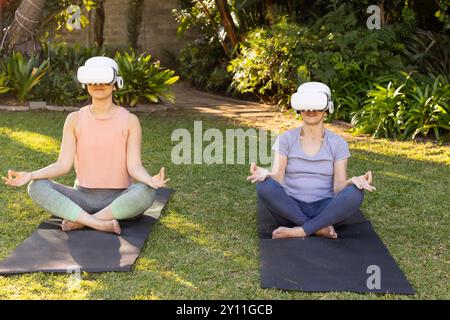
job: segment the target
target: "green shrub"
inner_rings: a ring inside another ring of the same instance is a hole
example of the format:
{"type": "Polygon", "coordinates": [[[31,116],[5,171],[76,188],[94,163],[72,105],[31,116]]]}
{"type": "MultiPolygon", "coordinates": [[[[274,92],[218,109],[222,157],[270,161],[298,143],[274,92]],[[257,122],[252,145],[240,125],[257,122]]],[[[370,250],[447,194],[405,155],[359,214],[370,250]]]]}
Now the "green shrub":
{"type": "Polygon", "coordinates": [[[78,44],[71,45],[67,45],[67,43],[62,43],[52,44],[49,46],[45,43],[43,46],[41,54],[42,59],[49,59],[50,69],[51,72],[57,72],[66,73],[70,72],[76,74],[78,67],[82,66],[87,59],[94,56],[113,56],[115,51],[111,48],[107,47],[99,48],[95,46],[90,47],[82,46],[78,44]]]}
{"type": "Polygon", "coordinates": [[[407,93],[408,100],[404,117],[404,125],[402,126],[405,138],[415,138],[419,133],[423,136],[427,136],[431,130],[437,140],[442,141],[448,138],[450,133],[450,84],[448,78],[442,75],[435,77],[431,76],[425,79],[421,82],[411,80],[409,90],[407,93]]]}
{"type": "Polygon", "coordinates": [[[52,104],[70,106],[76,105],[81,101],[88,99],[89,96],[86,91],[77,80],[77,69],[84,64],[86,60],[93,56],[102,55],[106,55],[113,56],[112,49],[107,48],[99,49],[96,47],[88,47],[77,45],[69,46],[65,43],[59,43],[50,45],[44,44],[41,56],[41,60],[49,60],[49,67],[47,73],[33,90],[32,94],[34,99],[38,100],[42,99],[52,104]]]}
{"type": "Polygon", "coordinates": [[[226,56],[222,48],[218,42],[212,41],[208,41],[206,38],[201,40],[197,40],[191,43],[180,52],[177,59],[179,72],[182,77],[187,80],[193,85],[198,88],[217,91],[226,91],[231,83],[231,75],[227,71],[228,58],[226,56]]]}
{"type": "MultiPolygon", "coordinates": [[[[289,108],[290,97],[300,84],[309,81],[322,81],[332,88],[335,110],[327,119],[340,119],[353,122],[357,131],[370,133],[374,136],[401,139],[413,139],[419,135],[433,136],[440,141],[447,139],[449,134],[449,93],[448,81],[442,76],[450,73],[450,38],[446,32],[448,25],[447,0],[436,1],[427,5],[400,0],[383,3],[383,27],[378,30],[369,30],[366,26],[368,0],[348,1],[314,1],[306,11],[303,1],[240,1],[229,1],[235,25],[242,36],[240,47],[226,69],[232,77],[229,90],[252,95],[267,103],[276,103],[281,110],[289,108]],[[431,26],[433,31],[419,30],[431,26]],[[445,24],[432,26],[439,20],[445,24]]],[[[204,13],[202,2],[217,17],[212,1],[187,1],[193,5],[179,12],[180,29],[198,26],[206,39],[185,49],[180,56],[182,75],[201,88],[211,87],[211,74],[214,83],[220,83],[220,77],[228,79],[221,70],[222,62],[226,60],[218,40],[217,31],[204,13]]]]}
{"type": "Polygon", "coordinates": [[[288,106],[290,96],[299,84],[313,80],[327,83],[332,88],[336,104],[336,113],[331,116],[349,121],[353,113],[360,109],[363,100],[369,90],[373,88],[372,82],[385,75],[394,74],[402,70],[410,71],[404,65],[401,59],[401,54],[404,50],[404,46],[397,37],[399,27],[385,27],[381,30],[373,31],[357,24],[355,14],[348,10],[347,6],[343,5],[335,11],[331,12],[311,26],[303,26],[284,20],[268,28],[257,29],[248,34],[239,55],[230,62],[229,71],[233,73],[232,87],[239,92],[249,92],[255,94],[265,102],[278,102],[280,107],[288,106]]]}
{"type": "Polygon", "coordinates": [[[33,87],[36,86],[45,74],[48,68],[48,62],[44,61],[40,64],[38,57],[33,55],[29,58],[25,57],[19,52],[14,52],[10,55],[5,57],[2,63],[2,68],[5,72],[10,84],[11,90],[17,97],[20,102],[24,102],[28,98],[33,87]]]}
{"type": "Polygon", "coordinates": [[[422,30],[418,30],[406,37],[406,48],[405,55],[410,61],[410,63],[416,65],[419,69],[419,71],[425,74],[432,74],[436,75],[441,74],[450,74],[450,37],[448,34],[422,30]]]}
{"type": "Polygon", "coordinates": [[[386,88],[377,84],[368,94],[369,99],[365,100],[363,108],[354,115],[351,123],[362,132],[365,133],[372,133],[373,137],[379,138],[383,137],[388,138],[397,138],[401,136],[400,124],[402,123],[402,117],[405,106],[405,94],[401,91],[405,85],[405,84],[395,87],[394,83],[390,81],[386,88]]]}
{"type": "Polygon", "coordinates": [[[245,43],[241,45],[240,53],[236,58],[231,61],[228,69],[233,75],[232,88],[238,92],[243,93],[252,93],[265,102],[274,103],[278,101],[280,106],[284,106],[288,103],[290,94],[295,91],[300,78],[308,81],[311,77],[309,67],[301,63],[295,63],[295,48],[299,47],[301,42],[305,44],[314,43],[318,42],[309,33],[307,29],[294,24],[289,24],[284,21],[270,28],[264,28],[256,29],[248,35],[245,43]]]}
{"type": "Polygon", "coordinates": [[[116,52],[115,59],[119,66],[119,72],[124,80],[124,87],[116,91],[115,97],[122,105],[133,106],[140,102],[151,102],[156,103],[160,100],[174,101],[174,96],[169,87],[176,82],[180,77],[174,75],[174,70],[165,70],[160,67],[159,61],[155,62],[151,62],[151,55],[143,53],[139,56],[132,50],[128,51],[123,54],[116,52]]]}
{"type": "Polygon", "coordinates": [[[0,94],[3,94],[7,92],[11,89],[8,82],[9,82],[7,77],[5,73],[4,72],[0,72],[0,94]]]}
{"type": "Polygon", "coordinates": [[[96,47],[83,47],[78,45],[70,46],[63,43],[44,48],[45,58],[50,57],[50,71],[33,93],[35,97],[45,97],[46,101],[61,105],[73,105],[89,98],[87,91],[83,89],[76,77],[76,70],[85,63],[86,60],[94,56],[105,56],[114,57],[118,63],[120,76],[124,77],[125,87],[115,92],[115,100],[120,104],[132,106],[139,102],[158,102],[160,98],[173,102],[173,95],[170,91],[170,85],[174,83],[178,78],[173,76],[174,72],[169,70],[162,70],[159,65],[159,62],[151,62],[151,56],[144,54],[137,56],[134,51],[126,52],[122,55],[120,52],[108,47],[104,47],[100,49],[96,47]]]}
{"type": "Polygon", "coordinates": [[[68,106],[76,106],[81,101],[86,101],[89,97],[87,92],[81,85],[76,78],[76,71],[72,71],[69,73],[62,73],[52,72],[43,78],[33,91],[33,98],[36,100],[44,100],[49,104],[68,106]]]}
{"type": "Polygon", "coordinates": [[[419,135],[427,137],[430,133],[434,133],[434,138],[440,142],[448,140],[450,132],[450,84],[447,78],[442,75],[436,77],[415,75],[397,79],[389,82],[387,86],[376,84],[374,89],[370,91],[362,109],[354,114],[352,121],[356,132],[368,133],[377,138],[382,137],[400,139],[414,139],[419,135]]]}

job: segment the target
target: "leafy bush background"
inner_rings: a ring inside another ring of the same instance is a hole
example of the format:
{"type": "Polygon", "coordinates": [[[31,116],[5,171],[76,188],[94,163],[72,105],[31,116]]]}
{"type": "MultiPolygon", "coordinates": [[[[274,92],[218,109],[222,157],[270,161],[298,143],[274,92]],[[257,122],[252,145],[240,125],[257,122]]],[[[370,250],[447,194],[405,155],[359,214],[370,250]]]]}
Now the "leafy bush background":
{"type": "Polygon", "coordinates": [[[372,3],[366,0],[344,1],[337,0],[333,1],[321,0],[306,4],[307,1],[273,1],[270,10],[266,1],[229,1],[235,25],[243,37],[233,57],[227,57],[221,48],[221,36],[214,29],[214,24],[220,23],[214,1],[204,1],[215,20],[208,20],[197,1],[192,1],[190,6],[175,12],[182,31],[195,27],[204,38],[187,46],[179,56],[180,72],[182,76],[200,88],[248,94],[263,102],[275,104],[282,110],[288,109],[291,95],[301,83],[308,81],[320,81],[326,83],[332,88],[336,112],[328,116],[328,120],[337,119],[352,122],[357,132],[369,133],[376,137],[385,137],[399,139],[413,139],[419,136],[428,136],[441,142],[449,139],[449,113],[448,76],[450,72],[450,37],[449,10],[442,1],[414,4],[399,0],[387,3],[385,8],[390,11],[389,22],[378,30],[369,30],[366,25],[367,14],[364,10],[372,3]],[[224,67],[227,61],[226,74],[224,67]]]}
{"type": "Polygon", "coordinates": [[[64,43],[49,46],[43,43],[43,49],[39,54],[26,57],[20,53],[3,54],[0,58],[0,94],[14,98],[21,102],[28,100],[43,100],[50,104],[69,106],[78,105],[85,102],[89,97],[87,90],[82,88],[76,77],[77,69],[89,58],[97,55],[108,56],[115,59],[119,65],[119,73],[124,79],[124,87],[114,93],[114,98],[118,104],[131,107],[139,103],[156,103],[162,101],[174,102],[174,97],[170,87],[180,78],[175,75],[175,71],[161,67],[159,61],[153,61],[151,55],[146,53],[137,54],[134,50],[117,50],[106,47],[99,49],[95,47],[69,46],[64,43]]]}

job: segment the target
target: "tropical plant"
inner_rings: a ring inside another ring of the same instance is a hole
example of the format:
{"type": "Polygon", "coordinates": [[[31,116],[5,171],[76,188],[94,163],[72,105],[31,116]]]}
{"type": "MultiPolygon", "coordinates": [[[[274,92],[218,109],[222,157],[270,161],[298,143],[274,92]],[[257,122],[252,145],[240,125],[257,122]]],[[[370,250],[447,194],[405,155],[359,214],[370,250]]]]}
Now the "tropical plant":
{"type": "Polygon", "coordinates": [[[47,102],[67,106],[76,105],[81,100],[85,100],[89,97],[86,92],[81,86],[76,77],[77,68],[84,64],[86,60],[94,56],[102,55],[113,56],[113,50],[107,47],[99,48],[95,46],[91,47],[86,47],[78,45],[70,46],[64,43],[54,44],[49,45],[44,42],[40,60],[48,60],[49,64],[47,73],[33,89],[32,94],[35,99],[45,99],[47,102]]]}
{"type": "Polygon", "coordinates": [[[370,91],[368,96],[361,110],[355,113],[352,122],[357,132],[369,133],[376,137],[382,137],[400,139],[414,139],[418,136],[429,137],[431,132],[437,141],[442,142],[450,138],[450,82],[444,75],[434,76],[426,76],[418,74],[410,74],[389,82],[387,86],[376,84],[374,89],[370,91]]]}
{"type": "Polygon", "coordinates": [[[0,72],[0,94],[2,94],[7,92],[12,89],[9,86],[8,82],[9,82],[7,77],[5,73],[4,72],[0,72]]]}
{"type": "Polygon", "coordinates": [[[368,93],[368,99],[365,100],[363,108],[354,115],[351,122],[357,130],[358,132],[367,133],[371,133],[374,138],[401,138],[401,131],[402,117],[405,106],[405,94],[401,91],[406,84],[403,84],[397,87],[392,82],[388,82],[387,88],[375,83],[375,88],[368,93]]]}
{"type": "Polygon", "coordinates": [[[120,74],[124,80],[124,87],[116,91],[115,95],[118,101],[122,104],[130,106],[134,106],[139,102],[143,102],[147,101],[155,103],[160,100],[164,100],[174,102],[174,96],[171,90],[170,86],[180,78],[174,75],[174,71],[161,68],[159,61],[151,62],[151,55],[144,53],[137,55],[133,49],[124,53],[116,52],[115,59],[119,66],[120,74]]]}
{"type": "Polygon", "coordinates": [[[5,70],[6,76],[9,80],[12,92],[15,94],[20,102],[24,102],[34,86],[36,86],[48,70],[48,61],[44,61],[40,64],[38,57],[33,55],[28,59],[19,52],[14,52],[10,55],[5,57],[3,61],[2,69],[5,70]]]}
{"type": "Polygon", "coordinates": [[[114,49],[106,47],[99,48],[95,46],[82,46],[78,44],[69,46],[65,43],[52,44],[44,43],[42,45],[42,50],[41,59],[49,59],[49,64],[50,72],[65,73],[76,73],[77,68],[83,65],[86,60],[94,56],[114,56],[114,49]]]}
{"type": "Polygon", "coordinates": [[[333,88],[332,91],[335,109],[334,113],[329,115],[330,120],[335,119],[339,119],[350,122],[355,112],[356,112],[362,108],[364,101],[367,97],[367,92],[371,90],[373,87],[372,83],[361,81],[361,82],[349,80],[346,82],[339,83],[335,80],[331,82],[330,87],[333,88]]]}
{"type": "Polygon", "coordinates": [[[448,139],[450,132],[450,84],[448,78],[442,75],[436,77],[430,76],[427,82],[419,83],[411,79],[410,89],[407,93],[408,105],[404,118],[402,128],[404,131],[403,135],[407,138],[415,139],[418,134],[424,136],[428,136],[429,132],[432,131],[435,137],[438,141],[442,141],[447,137],[448,139]]]}
{"type": "Polygon", "coordinates": [[[48,103],[66,106],[76,106],[80,101],[84,101],[89,98],[89,96],[86,91],[76,79],[76,71],[72,70],[71,72],[67,73],[50,72],[44,76],[32,92],[33,99],[39,100],[43,99],[48,103]]]}

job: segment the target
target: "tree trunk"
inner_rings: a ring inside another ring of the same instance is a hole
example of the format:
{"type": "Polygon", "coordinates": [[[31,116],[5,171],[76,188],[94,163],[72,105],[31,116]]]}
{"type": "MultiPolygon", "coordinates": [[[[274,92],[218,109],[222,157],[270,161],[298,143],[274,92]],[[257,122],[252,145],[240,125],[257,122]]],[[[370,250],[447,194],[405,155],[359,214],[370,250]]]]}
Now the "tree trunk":
{"type": "MultiPolygon", "coordinates": [[[[219,28],[214,19],[214,18],[208,9],[203,0],[198,0],[198,1],[200,4],[203,11],[210,21],[211,24],[218,35],[219,33],[219,28]]],[[[219,41],[224,51],[227,56],[231,56],[230,55],[229,49],[222,39],[219,38],[219,41]]]]}
{"type": "Polygon", "coordinates": [[[129,46],[134,49],[139,50],[140,48],[138,44],[139,37],[140,33],[140,28],[142,24],[142,18],[144,7],[144,0],[128,0],[127,24],[127,28],[128,42],[129,46]]]}
{"type": "Polygon", "coordinates": [[[266,4],[266,14],[268,22],[269,25],[273,25],[275,21],[275,17],[274,8],[273,2],[271,0],[267,0],[265,4],[266,4]]]}
{"type": "Polygon", "coordinates": [[[104,24],[105,20],[104,1],[102,0],[98,1],[97,0],[97,5],[95,9],[94,28],[95,41],[98,48],[102,48],[104,41],[104,24]]]}
{"type": "Polygon", "coordinates": [[[2,32],[3,28],[3,5],[4,5],[3,1],[0,0],[0,39],[4,38],[3,37],[3,30],[2,32]]]}
{"type": "MultiPolygon", "coordinates": [[[[13,49],[17,50],[19,45],[21,45],[33,38],[33,34],[39,25],[42,10],[47,0],[22,0],[15,14],[15,18],[8,28],[5,40],[3,46],[7,51],[11,51],[13,49]]],[[[28,52],[30,50],[30,46],[24,46],[21,51],[23,50],[28,52]]]]}
{"type": "Polygon", "coordinates": [[[215,0],[217,8],[218,8],[223,26],[230,40],[233,49],[235,49],[239,43],[239,38],[236,31],[234,23],[233,23],[231,15],[229,10],[228,5],[226,0],[215,0]]]}

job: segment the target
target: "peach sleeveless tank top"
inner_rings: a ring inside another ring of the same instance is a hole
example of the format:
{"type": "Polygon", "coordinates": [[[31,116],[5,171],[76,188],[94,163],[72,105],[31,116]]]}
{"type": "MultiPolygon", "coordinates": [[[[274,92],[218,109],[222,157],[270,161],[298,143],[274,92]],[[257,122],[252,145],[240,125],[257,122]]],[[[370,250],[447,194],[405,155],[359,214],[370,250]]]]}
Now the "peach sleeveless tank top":
{"type": "Polygon", "coordinates": [[[77,144],[75,160],[75,168],[77,179],[75,183],[82,187],[89,188],[98,188],[117,189],[126,188],[133,183],[133,178],[128,174],[126,158],[128,130],[128,119],[129,111],[122,107],[118,107],[107,119],[97,119],[88,105],[79,110],[78,121],[76,128],[76,134],[77,144]]]}

